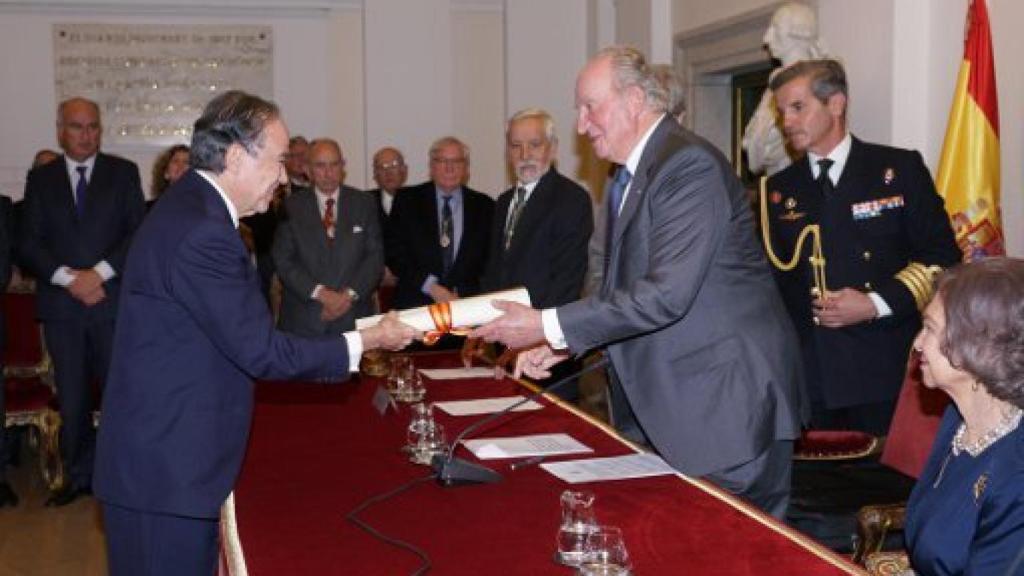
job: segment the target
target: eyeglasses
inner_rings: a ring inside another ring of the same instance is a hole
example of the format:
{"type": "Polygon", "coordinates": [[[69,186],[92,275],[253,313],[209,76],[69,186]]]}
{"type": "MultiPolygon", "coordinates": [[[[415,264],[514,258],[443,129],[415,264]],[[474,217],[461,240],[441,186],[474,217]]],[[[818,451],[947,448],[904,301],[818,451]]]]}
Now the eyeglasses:
{"type": "Polygon", "coordinates": [[[432,158],[430,162],[437,164],[447,167],[460,166],[466,164],[466,159],[464,158],[451,159],[447,158],[432,158]]]}
{"type": "Polygon", "coordinates": [[[375,170],[383,171],[387,171],[398,170],[405,167],[404,162],[396,159],[390,162],[383,163],[374,165],[375,170]]]}

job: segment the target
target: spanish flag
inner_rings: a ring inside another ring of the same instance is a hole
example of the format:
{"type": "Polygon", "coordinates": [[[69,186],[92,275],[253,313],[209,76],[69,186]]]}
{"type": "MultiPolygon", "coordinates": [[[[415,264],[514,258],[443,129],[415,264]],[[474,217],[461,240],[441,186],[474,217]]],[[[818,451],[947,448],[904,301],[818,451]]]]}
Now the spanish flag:
{"type": "Polygon", "coordinates": [[[960,69],[944,142],[936,184],[939,192],[945,199],[957,240],[964,253],[964,260],[969,262],[983,257],[1004,254],[1000,209],[1000,162],[997,93],[990,26],[985,0],[971,0],[966,16],[964,57],[960,69]]]}
{"type": "MultiPolygon", "coordinates": [[[[972,0],[967,11],[965,50],[951,110],[936,184],[946,203],[959,244],[967,261],[1004,253],[999,210],[1000,159],[999,154],[997,98],[991,36],[985,0],[972,0]]],[[[949,400],[945,393],[923,387],[918,355],[911,355],[904,382],[881,459],[882,463],[913,477],[918,477],[926,464],[945,407],[949,400]]]]}

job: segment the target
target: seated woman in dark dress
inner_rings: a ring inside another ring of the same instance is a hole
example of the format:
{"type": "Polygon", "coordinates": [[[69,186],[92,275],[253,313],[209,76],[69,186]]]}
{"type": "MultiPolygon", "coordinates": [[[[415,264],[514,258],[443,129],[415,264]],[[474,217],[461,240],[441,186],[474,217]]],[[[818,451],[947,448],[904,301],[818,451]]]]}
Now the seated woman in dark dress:
{"type": "Polygon", "coordinates": [[[912,567],[917,575],[966,575],[989,576],[1024,575],[1024,426],[1020,426],[1024,396],[1024,259],[994,258],[953,268],[940,277],[935,296],[925,311],[923,327],[913,345],[920,357],[924,385],[944,391],[953,400],[944,417],[928,462],[908,502],[905,532],[912,567]]]}

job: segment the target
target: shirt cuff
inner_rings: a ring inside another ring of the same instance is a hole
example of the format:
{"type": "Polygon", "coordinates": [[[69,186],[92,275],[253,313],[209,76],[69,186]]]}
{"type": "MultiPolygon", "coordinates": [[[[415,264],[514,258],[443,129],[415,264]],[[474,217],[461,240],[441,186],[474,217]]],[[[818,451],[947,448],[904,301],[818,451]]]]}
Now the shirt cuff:
{"type": "Polygon", "coordinates": [[[541,311],[541,316],[544,334],[545,338],[551,347],[557,350],[562,350],[568,347],[565,337],[560,325],[557,315],[557,310],[554,308],[549,308],[541,311]]]}
{"type": "Polygon", "coordinates": [[[102,260],[95,265],[93,269],[103,280],[105,282],[116,276],[116,273],[106,260],[102,260]]]}
{"type": "Polygon", "coordinates": [[[320,292],[323,288],[323,284],[317,284],[312,291],[310,297],[311,299],[316,300],[320,292]]]}
{"type": "Polygon", "coordinates": [[[342,334],[346,342],[349,360],[349,371],[353,373],[358,372],[362,353],[363,353],[363,345],[362,338],[358,331],[352,331],[342,334]]]}
{"type": "Polygon", "coordinates": [[[67,266],[60,266],[54,272],[50,280],[52,284],[63,287],[67,287],[74,281],[75,277],[67,266]]]}
{"type": "Polygon", "coordinates": [[[877,292],[869,292],[868,295],[875,307],[877,314],[877,318],[887,317],[892,315],[892,310],[882,297],[877,292]]]}
{"type": "Polygon", "coordinates": [[[428,275],[421,288],[421,292],[427,296],[431,296],[431,288],[438,283],[438,279],[434,274],[428,275]]]}

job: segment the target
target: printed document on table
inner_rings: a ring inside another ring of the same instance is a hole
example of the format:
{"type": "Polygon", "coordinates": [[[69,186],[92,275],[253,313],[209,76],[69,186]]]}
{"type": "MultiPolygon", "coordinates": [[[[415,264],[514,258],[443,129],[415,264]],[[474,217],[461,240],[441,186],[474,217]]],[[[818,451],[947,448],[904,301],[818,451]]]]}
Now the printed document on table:
{"type": "MultiPolygon", "coordinates": [[[[495,413],[506,409],[514,404],[523,400],[523,396],[486,398],[470,400],[437,402],[433,403],[434,407],[438,408],[450,415],[460,416],[486,414],[495,413]]],[[[543,405],[531,400],[513,409],[513,412],[529,411],[542,409],[543,405]]]]}
{"type": "Polygon", "coordinates": [[[561,433],[512,437],[472,439],[461,441],[474,455],[483,460],[491,459],[514,458],[532,456],[549,456],[567,454],[590,453],[592,449],[566,434],[561,433]]]}
{"type": "Polygon", "coordinates": [[[678,472],[669,466],[664,460],[655,454],[645,453],[613,457],[574,460],[540,464],[540,467],[557,477],[571,484],[610,480],[615,480],[673,474],[678,472]]]}
{"type": "Polygon", "coordinates": [[[463,368],[431,369],[420,369],[419,372],[424,376],[433,380],[450,380],[461,379],[484,378],[494,378],[494,369],[487,367],[477,367],[463,368]]]}

